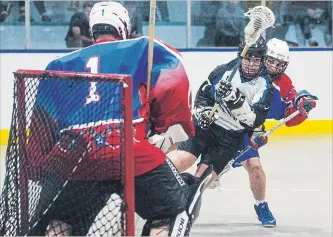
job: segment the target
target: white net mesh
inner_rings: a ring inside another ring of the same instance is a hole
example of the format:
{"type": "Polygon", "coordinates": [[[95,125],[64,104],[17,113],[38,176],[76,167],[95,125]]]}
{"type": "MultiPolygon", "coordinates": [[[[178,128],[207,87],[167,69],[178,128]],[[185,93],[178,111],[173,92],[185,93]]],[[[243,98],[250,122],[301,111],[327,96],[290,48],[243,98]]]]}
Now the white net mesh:
{"type": "Polygon", "coordinates": [[[245,28],[245,38],[247,45],[251,45],[255,43],[259,38],[261,33],[266,29],[274,25],[275,21],[275,17],[273,12],[268,8],[264,6],[257,6],[245,13],[243,14],[251,19],[245,28]]]}

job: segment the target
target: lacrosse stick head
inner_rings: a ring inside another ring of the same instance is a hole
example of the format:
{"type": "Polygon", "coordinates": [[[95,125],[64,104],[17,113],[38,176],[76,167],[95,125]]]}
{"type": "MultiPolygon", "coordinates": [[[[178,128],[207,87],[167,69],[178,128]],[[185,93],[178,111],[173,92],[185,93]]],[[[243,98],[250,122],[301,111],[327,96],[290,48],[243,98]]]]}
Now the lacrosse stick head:
{"type": "Polygon", "coordinates": [[[262,6],[257,6],[245,13],[243,14],[248,17],[249,17],[250,21],[249,22],[245,28],[245,41],[247,45],[251,45],[255,43],[259,38],[261,34],[266,29],[273,26],[275,22],[275,18],[274,14],[268,7],[262,6]]]}

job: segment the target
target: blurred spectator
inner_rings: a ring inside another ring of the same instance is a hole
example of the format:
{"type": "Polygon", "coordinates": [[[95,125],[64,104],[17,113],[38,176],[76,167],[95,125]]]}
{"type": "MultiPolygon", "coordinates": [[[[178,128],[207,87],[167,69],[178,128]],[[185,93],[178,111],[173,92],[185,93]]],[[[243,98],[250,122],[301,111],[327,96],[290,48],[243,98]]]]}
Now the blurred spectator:
{"type": "MultiPolygon", "coordinates": [[[[157,15],[156,20],[158,21],[162,21],[169,22],[169,13],[167,1],[159,1],[157,0],[156,3],[156,13],[157,15]],[[159,11],[161,18],[159,19],[157,10],[158,11],[159,11]]],[[[142,13],[144,21],[149,22],[150,3],[150,1],[143,0],[145,1],[141,2],[143,3],[142,13]]]]}
{"type": "Polygon", "coordinates": [[[287,43],[289,47],[298,47],[299,45],[297,43],[288,41],[286,40],[287,43]]]}
{"type": "Polygon", "coordinates": [[[227,2],[223,3],[222,8],[218,12],[216,18],[216,29],[215,46],[238,46],[244,36],[245,20],[244,15],[244,11],[238,0],[230,0],[227,2]]]}
{"type": "MultiPolygon", "coordinates": [[[[331,44],[331,40],[332,38],[329,32],[330,12],[330,7],[331,1],[281,1],[279,7],[279,12],[277,16],[277,23],[282,23],[281,19],[286,15],[293,15],[294,19],[294,24],[290,24],[288,30],[286,37],[295,37],[291,35],[296,35],[297,43],[301,46],[309,46],[310,42],[310,39],[316,41],[319,46],[327,46],[331,44]]],[[[274,7],[277,8],[277,2],[274,7]]],[[[276,12],[276,9],[272,10],[276,12]]]]}
{"type": "Polygon", "coordinates": [[[70,24],[68,32],[65,39],[66,43],[67,48],[78,48],[90,46],[93,42],[89,26],[89,15],[91,10],[93,6],[93,2],[85,2],[83,6],[83,12],[78,12],[73,15],[70,21],[70,24]]]}
{"type": "Polygon", "coordinates": [[[142,9],[142,4],[141,2],[131,1],[126,1],[124,4],[129,13],[131,25],[132,25],[130,34],[129,38],[137,38],[142,36],[143,35],[142,31],[143,33],[142,27],[143,29],[143,19],[140,9],[142,9]]]}
{"type": "Polygon", "coordinates": [[[268,40],[272,38],[276,38],[281,40],[285,40],[285,37],[288,31],[290,24],[293,24],[293,16],[288,14],[287,14],[283,16],[283,21],[276,24],[274,28],[272,27],[268,28],[266,31],[266,39],[268,40]]]}
{"type": "Polygon", "coordinates": [[[331,35],[329,32],[329,25],[328,21],[330,21],[328,12],[325,6],[328,8],[328,5],[321,5],[315,4],[307,9],[307,14],[302,18],[300,23],[304,37],[306,41],[306,46],[310,46],[312,47],[316,45],[323,47],[331,45],[331,35]]]}
{"type": "Polygon", "coordinates": [[[205,25],[204,34],[203,38],[200,39],[197,44],[198,47],[213,46],[215,46],[216,28],[216,15],[218,10],[221,6],[221,2],[219,1],[201,1],[200,18],[199,16],[200,21],[197,21],[197,24],[203,24],[205,25]]]}
{"type": "Polygon", "coordinates": [[[11,9],[12,4],[7,2],[1,1],[0,2],[0,22],[1,22],[5,21],[9,14],[11,9]]]}
{"type": "Polygon", "coordinates": [[[326,39],[325,37],[327,45],[331,47],[333,46],[333,42],[332,25],[332,21],[333,21],[332,17],[332,13],[333,9],[332,10],[333,1],[331,1],[328,8],[328,17],[327,22],[328,20],[328,25],[327,32],[325,32],[326,34],[326,39]]]}
{"type": "Polygon", "coordinates": [[[206,26],[204,30],[204,34],[203,38],[199,39],[199,40],[196,45],[196,47],[215,47],[215,42],[211,37],[211,32],[208,30],[211,30],[207,27],[206,26]]]}
{"type": "Polygon", "coordinates": [[[71,0],[70,3],[69,8],[68,6],[68,10],[72,11],[77,12],[79,7],[79,2],[76,0],[71,0]]]}
{"type": "MultiPolygon", "coordinates": [[[[40,15],[40,18],[42,22],[50,22],[52,21],[51,17],[50,17],[46,14],[46,10],[44,1],[35,0],[33,2],[40,15]]],[[[22,22],[25,21],[25,1],[19,1],[19,16],[18,21],[22,22]]]]}
{"type": "Polygon", "coordinates": [[[328,19],[329,25],[328,29],[331,36],[333,37],[332,32],[333,29],[332,26],[333,17],[332,19],[333,10],[332,8],[333,6],[333,1],[330,1],[329,5],[328,6],[328,19]]]}
{"type": "Polygon", "coordinates": [[[304,37],[306,40],[310,39],[312,37],[311,32],[310,26],[311,20],[312,19],[308,16],[304,16],[301,20],[300,22],[300,26],[302,30],[304,37]]]}
{"type": "Polygon", "coordinates": [[[295,43],[296,44],[300,46],[304,46],[306,45],[306,41],[302,32],[302,30],[299,24],[295,22],[291,22],[288,27],[285,35],[285,39],[284,40],[295,43]]]}
{"type": "Polygon", "coordinates": [[[161,18],[160,20],[165,22],[169,22],[170,21],[169,17],[169,13],[167,1],[157,1],[157,7],[159,11],[161,18]]]}
{"type": "Polygon", "coordinates": [[[310,39],[309,42],[309,46],[312,47],[318,47],[318,42],[313,39],[310,39]]]}

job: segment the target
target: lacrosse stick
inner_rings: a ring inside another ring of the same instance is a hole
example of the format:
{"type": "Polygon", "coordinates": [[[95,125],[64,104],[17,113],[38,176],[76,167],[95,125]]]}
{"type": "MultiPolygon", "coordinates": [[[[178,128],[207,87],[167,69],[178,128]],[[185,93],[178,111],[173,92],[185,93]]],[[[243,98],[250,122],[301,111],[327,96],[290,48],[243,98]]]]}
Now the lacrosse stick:
{"type": "Polygon", "coordinates": [[[151,86],[152,68],[153,62],[153,55],[154,35],[155,27],[156,7],[156,0],[150,0],[150,8],[149,27],[149,36],[148,55],[148,62],[147,77],[148,75],[147,82],[147,90],[146,95],[149,100],[149,98],[151,86]]]}
{"type": "MultiPolygon", "coordinates": [[[[244,154],[251,149],[253,149],[253,147],[249,145],[250,146],[248,146],[239,152],[239,155],[228,162],[228,163],[222,171],[216,178],[213,183],[211,188],[219,187],[220,191],[221,190],[221,186],[219,181],[223,174],[224,174],[228,171],[229,171],[232,166],[232,165],[234,162],[236,160],[244,154]]],[[[301,113],[299,112],[301,111],[297,110],[286,118],[283,119],[277,124],[263,134],[263,136],[267,136],[269,135],[277,129],[295,117],[301,113]]]]}
{"type": "MultiPolygon", "coordinates": [[[[240,57],[238,58],[235,66],[234,66],[230,76],[228,76],[226,80],[230,82],[233,78],[237,70],[241,64],[242,59],[246,54],[250,46],[254,44],[259,38],[262,33],[268,28],[274,25],[275,21],[275,17],[272,11],[268,8],[264,6],[257,6],[243,14],[250,19],[249,23],[246,26],[244,30],[245,34],[245,46],[241,53],[240,57]]],[[[218,103],[215,103],[210,113],[210,119],[212,118],[218,107],[218,103]]]]}

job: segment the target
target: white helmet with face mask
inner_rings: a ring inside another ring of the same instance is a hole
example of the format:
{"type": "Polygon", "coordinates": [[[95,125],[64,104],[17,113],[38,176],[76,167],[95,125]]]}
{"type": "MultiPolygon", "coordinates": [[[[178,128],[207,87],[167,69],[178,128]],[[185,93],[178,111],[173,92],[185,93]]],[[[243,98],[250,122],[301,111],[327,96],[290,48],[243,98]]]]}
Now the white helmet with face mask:
{"type": "Polygon", "coordinates": [[[275,79],[281,77],[281,76],[285,71],[289,63],[290,58],[289,47],[287,43],[287,42],[275,38],[271,38],[267,43],[267,48],[268,46],[265,62],[266,69],[267,71],[270,75],[272,79],[275,79]]]}

